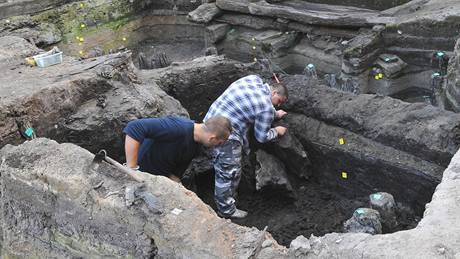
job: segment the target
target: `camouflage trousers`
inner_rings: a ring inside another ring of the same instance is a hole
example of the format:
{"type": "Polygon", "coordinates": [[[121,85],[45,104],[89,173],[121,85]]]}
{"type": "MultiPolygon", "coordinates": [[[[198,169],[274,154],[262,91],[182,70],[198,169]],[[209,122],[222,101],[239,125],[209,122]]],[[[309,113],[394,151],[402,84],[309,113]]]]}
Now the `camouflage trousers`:
{"type": "Polygon", "coordinates": [[[233,214],[236,209],[235,203],[236,193],[241,177],[241,172],[242,146],[240,142],[235,140],[230,139],[221,146],[214,148],[213,153],[213,161],[215,172],[215,186],[214,197],[219,213],[225,216],[233,214]]]}

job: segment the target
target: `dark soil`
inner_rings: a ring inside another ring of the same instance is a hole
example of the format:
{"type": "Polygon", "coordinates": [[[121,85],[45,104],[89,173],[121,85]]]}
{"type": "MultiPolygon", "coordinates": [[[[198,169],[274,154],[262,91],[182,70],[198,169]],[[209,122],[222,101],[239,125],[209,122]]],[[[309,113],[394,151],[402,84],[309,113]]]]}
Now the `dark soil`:
{"type": "Polygon", "coordinates": [[[308,238],[312,234],[319,236],[332,232],[342,232],[344,221],[351,217],[355,209],[361,207],[367,207],[367,197],[358,197],[354,200],[343,197],[313,182],[305,182],[303,186],[297,190],[297,201],[291,200],[275,193],[270,193],[270,191],[241,194],[239,198],[239,205],[238,207],[249,212],[248,218],[240,220],[234,222],[246,226],[254,226],[262,230],[267,225],[269,231],[278,242],[283,245],[289,245],[291,241],[301,234],[308,238]]]}
{"type": "MultiPolygon", "coordinates": [[[[301,235],[308,237],[312,234],[316,236],[321,236],[333,232],[343,232],[343,223],[352,216],[355,209],[362,207],[369,207],[369,200],[368,196],[362,197],[346,197],[335,190],[323,186],[313,180],[306,181],[302,180],[296,188],[296,199],[289,198],[282,194],[274,191],[266,190],[259,192],[249,190],[248,184],[250,180],[242,178],[240,186],[237,208],[248,211],[248,217],[244,219],[232,221],[238,224],[250,227],[254,226],[261,230],[268,225],[268,230],[277,241],[282,245],[289,246],[290,242],[298,236],[301,235]]],[[[213,187],[214,181],[212,171],[207,174],[197,178],[198,188],[197,192],[204,202],[208,204],[215,209],[215,205],[213,199],[213,187]]],[[[415,227],[419,219],[410,209],[405,208],[399,217],[399,221],[401,225],[399,229],[409,229],[415,227]]]]}

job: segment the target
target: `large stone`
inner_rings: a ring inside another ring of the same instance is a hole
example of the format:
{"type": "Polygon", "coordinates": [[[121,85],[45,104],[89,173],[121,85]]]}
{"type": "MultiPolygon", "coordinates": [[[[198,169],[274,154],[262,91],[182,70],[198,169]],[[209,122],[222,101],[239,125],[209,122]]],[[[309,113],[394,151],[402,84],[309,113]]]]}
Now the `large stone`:
{"type": "Polygon", "coordinates": [[[20,16],[11,21],[6,22],[6,20],[0,21],[0,25],[3,29],[0,29],[0,36],[15,36],[20,37],[26,39],[35,44],[41,46],[48,46],[60,42],[62,38],[61,32],[55,24],[46,22],[38,23],[32,20],[31,16],[20,16]]]}
{"type": "Polygon", "coordinates": [[[286,174],[285,167],[281,161],[274,156],[269,154],[262,150],[258,150],[256,153],[256,158],[257,162],[256,169],[256,190],[260,190],[266,188],[270,190],[275,190],[279,191],[284,194],[288,194],[292,193],[292,187],[286,174]]]}
{"type": "Polygon", "coordinates": [[[215,18],[215,21],[220,22],[227,23],[231,25],[235,25],[247,27],[260,30],[261,29],[273,29],[274,25],[275,19],[266,17],[261,17],[244,14],[238,13],[222,13],[224,14],[220,16],[215,18]]]}
{"type": "Polygon", "coordinates": [[[384,192],[380,192],[369,195],[371,208],[377,210],[381,217],[381,222],[384,229],[388,232],[392,232],[397,229],[398,224],[396,216],[396,212],[397,206],[392,195],[388,193],[384,192]]]}
{"type": "Polygon", "coordinates": [[[270,242],[272,251],[280,251],[283,255],[283,250],[270,235],[253,228],[242,227],[220,218],[192,192],[163,176],[156,176],[144,173],[137,173],[142,183],[137,182],[106,162],[93,163],[93,154],[73,144],[60,144],[48,139],[38,138],[18,146],[7,145],[0,150],[1,199],[2,215],[0,219],[2,230],[2,256],[8,257],[61,258],[106,258],[249,258],[262,242],[270,242]]]}
{"type": "MultiPolygon", "coordinates": [[[[305,2],[305,1],[290,0],[277,4],[271,4],[264,1],[251,2],[248,6],[249,12],[254,15],[260,15],[286,19],[308,24],[313,24],[340,27],[370,27],[377,24],[387,23],[393,20],[390,16],[380,15],[376,12],[368,9],[335,5],[328,5],[305,2]]],[[[229,0],[226,2],[233,2],[229,0]]]]}
{"type": "Polygon", "coordinates": [[[311,250],[311,246],[309,240],[302,235],[300,235],[295,239],[291,241],[289,249],[291,253],[293,253],[294,256],[298,257],[302,255],[307,255],[311,250]]]}
{"type": "Polygon", "coordinates": [[[216,4],[220,9],[225,10],[243,13],[249,13],[248,5],[250,1],[248,0],[216,0],[216,4]]]}
{"type": "Polygon", "coordinates": [[[339,74],[341,70],[342,60],[342,55],[340,46],[334,42],[326,42],[322,41],[319,48],[315,46],[319,45],[315,43],[321,40],[321,39],[311,41],[306,37],[304,37],[290,50],[287,56],[287,60],[290,64],[291,69],[296,68],[294,69],[300,72],[303,71],[308,64],[314,64],[318,72],[324,73],[328,73],[339,74]]]}
{"type": "Polygon", "coordinates": [[[255,50],[257,56],[264,56],[268,55],[274,58],[279,57],[285,55],[286,51],[294,46],[299,34],[296,32],[288,32],[274,31],[270,30],[255,34],[253,38],[251,38],[251,45],[256,48],[255,50]]]}
{"type": "Polygon", "coordinates": [[[345,27],[355,26],[356,27],[368,27],[377,24],[387,23],[393,20],[389,15],[378,15],[378,12],[367,9],[338,5],[330,5],[320,4],[302,1],[282,1],[278,3],[273,1],[261,1],[239,0],[216,0],[217,6],[223,10],[242,13],[249,13],[258,16],[266,16],[276,18],[281,18],[306,24],[315,24],[328,26],[345,27]]]}
{"type": "Polygon", "coordinates": [[[336,5],[353,6],[357,7],[370,9],[375,10],[384,10],[400,5],[404,4],[412,0],[396,0],[390,1],[368,0],[309,0],[309,2],[316,3],[329,4],[336,5]]]}
{"type": "Polygon", "coordinates": [[[393,78],[397,76],[401,73],[403,69],[407,67],[407,63],[406,63],[401,59],[398,56],[390,54],[383,54],[378,57],[378,58],[375,63],[375,65],[382,69],[382,71],[385,75],[386,77],[393,78]]]}
{"type": "Polygon", "coordinates": [[[344,223],[344,228],[345,232],[359,233],[378,234],[382,234],[382,227],[380,221],[380,216],[378,211],[372,209],[366,208],[357,208],[354,213],[352,217],[344,223]]]}
{"type": "MultiPolygon", "coordinates": [[[[363,73],[367,73],[371,66],[377,59],[383,49],[382,39],[380,31],[367,30],[363,30],[358,36],[349,41],[346,48],[343,52],[342,72],[347,75],[352,76],[358,76],[363,73]]],[[[366,81],[361,86],[361,93],[366,93],[367,87],[366,81]]]]}
{"type": "Polygon", "coordinates": [[[40,49],[26,41],[25,39],[13,36],[6,36],[1,38],[0,45],[0,62],[5,72],[9,68],[13,68],[17,66],[23,62],[25,58],[38,54],[42,51],[40,49]]]}
{"type": "MultiPolygon", "coordinates": [[[[239,27],[230,30],[227,34],[226,39],[220,42],[217,46],[222,54],[223,52],[227,57],[244,62],[254,62],[254,57],[257,60],[265,59],[268,57],[272,60],[284,58],[291,48],[295,46],[299,34],[296,32],[285,32],[277,30],[266,30],[262,31],[239,27]]],[[[273,69],[278,62],[272,62],[273,69]]]]}
{"type": "Polygon", "coordinates": [[[214,17],[218,16],[221,12],[219,8],[217,7],[215,3],[206,3],[201,5],[196,9],[188,14],[188,19],[191,21],[199,23],[207,23],[211,21],[214,17]]]}
{"type": "Polygon", "coordinates": [[[382,36],[381,35],[384,28],[383,26],[374,26],[373,30],[367,29],[361,30],[359,35],[347,42],[346,47],[343,52],[343,55],[340,79],[345,82],[353,82],[347,86],[353,86],[351,87],[344,87],[343,84],[340,88],[343,90],[347,90],[347,88],[351,88],[348,92],[359,93],[369,93],[369,86],[368,84],[371,67],[383,50],[382,36]]]}
{"type": "Polygon", "coordinates": [[[221,24],[217,24],[211,25],[206,27],[206,36],[205,36],[208,43],[216,43],[224,38],[225,38],[226,35],[230,27],[229,25],[224,23],[219,23],[221,24]]]}
{"type": "Polygon", "coordinates": [[[311,162],[306,151],[304,149],[302,145],[295,135],[288,130],[284,136],[274,141],[270,144],[270,148],[273,154],[276,154],[276,157],[282,161],[290,174],[294,174],[300,177],[305,178],[309,178],[312,173],[311,166],[311,162]]]}
{"type": "Polygon", "coordinates": [[[77,0],[9,0],[5,2],[0,1],[0,19],[7,18],[13,16],[34,13],[45,10],[49,8],[65,4],[70,2],[74,2],[77,0]]]}
{"type": "Polygon", "coordinates": [[[41,23],[38,27],[37,29],[38,35],[34,35],[36,39],[32,38],[36,44],[42,46],[46,46],[58,43],[62,40],[61,32],[55,24],[51,23],[41,23]]]}

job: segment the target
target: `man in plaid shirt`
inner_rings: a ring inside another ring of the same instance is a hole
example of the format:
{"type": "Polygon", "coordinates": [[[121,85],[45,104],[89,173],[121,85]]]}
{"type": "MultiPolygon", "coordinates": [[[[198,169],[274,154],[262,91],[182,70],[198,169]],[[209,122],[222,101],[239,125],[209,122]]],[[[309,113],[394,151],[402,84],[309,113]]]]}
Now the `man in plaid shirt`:
{"type": "Polygon", "coordinates": [[[278,106],[286,102],[288,95],[287,89],[281,83],[274,83],[270,85],[264,83],[260,77],[256,75],[249,75],[238,80],[231,84],[226,90],[211,106],[203,121],[213,116],[220,115],[229,118],[232,124],[232,133],[229,138],[224,144],[213,149],[213,160],[215,172],[215,201],[217,205],[219,215],[228,218],[244,218],[247,214],[247,212],[237,209],[235,205],[235,195],[241,176],[241,167],[242,149],[247,155],[249,152],[249,145],[247,135],[250,125],[254,126],[255,137],[259,142],[264,143],[284,135],[287,129],[281,126],[272,128],[271,124],[275,118],[281,118],[287,114],[284,110],[275,110],[275,106],[278,106]]]}

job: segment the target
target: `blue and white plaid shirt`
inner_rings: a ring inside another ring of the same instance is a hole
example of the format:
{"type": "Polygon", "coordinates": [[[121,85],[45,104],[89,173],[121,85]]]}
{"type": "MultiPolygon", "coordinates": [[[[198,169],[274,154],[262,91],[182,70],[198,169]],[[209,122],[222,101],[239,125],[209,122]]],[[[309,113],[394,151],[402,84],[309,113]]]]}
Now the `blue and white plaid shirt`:
{"type": "Polygon", "coordinates": [[[269,141],[277,137],[277,131],[271,125],[275,116],[275,109],[271,100],[271,91],[269,86],[263,83],[262,79],[256,75],[249,75],[238,80],[231,84],[226,90],[211,106],[203,121],[205,121],[211,116],[221,115],[226,117],[231,121],[232,125],[233,131],[229,138],[236,140],[241,142],[246,152],[250,151],[247,138],[249,127],[253,124],[256,139],[262,143],[269,141]]]}

